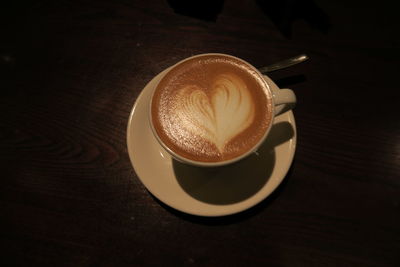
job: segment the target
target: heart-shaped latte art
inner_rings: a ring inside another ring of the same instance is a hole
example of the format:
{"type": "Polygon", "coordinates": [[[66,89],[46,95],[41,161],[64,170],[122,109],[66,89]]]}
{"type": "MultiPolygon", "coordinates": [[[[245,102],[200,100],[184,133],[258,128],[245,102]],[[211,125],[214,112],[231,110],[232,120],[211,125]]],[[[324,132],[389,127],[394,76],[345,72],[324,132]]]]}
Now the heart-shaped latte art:
{"type": "Polygon", "coordinates": [[[194,85],[187,85],[180,89],[178,93],[178,102],[176,106],[176,116],[181,121],[183,126],[190,132],[203,138],[214,144],[221,153],[222,153],[226,144],[236,136],[245,130],[253,121],[255,108],[250,94],[246,85],[240,78],[235,75],[229,74],[222,74],[217,77],[212,85],[210,93],[208,94],[198,86],[194,85]]]}

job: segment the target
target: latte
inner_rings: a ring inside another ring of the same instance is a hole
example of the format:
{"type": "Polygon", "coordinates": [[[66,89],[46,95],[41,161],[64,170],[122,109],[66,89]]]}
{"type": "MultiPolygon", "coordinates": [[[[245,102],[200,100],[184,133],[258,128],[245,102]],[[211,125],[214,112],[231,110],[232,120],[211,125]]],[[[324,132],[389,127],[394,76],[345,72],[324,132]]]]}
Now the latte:
{"type": "Polygon", "coordinates": [[[218,162],[232,159],[253,150],[266,133],[271,125],[273,116],[272,96],[266,82],[254,67],[236,58],[219,54],[213,55],[204,55],[191,58],[176,65],[161,79],[154,92],[151,105],[151,116],[152,124],[159,138],[169,150],[186,159],[203,162],[218,162]]]}

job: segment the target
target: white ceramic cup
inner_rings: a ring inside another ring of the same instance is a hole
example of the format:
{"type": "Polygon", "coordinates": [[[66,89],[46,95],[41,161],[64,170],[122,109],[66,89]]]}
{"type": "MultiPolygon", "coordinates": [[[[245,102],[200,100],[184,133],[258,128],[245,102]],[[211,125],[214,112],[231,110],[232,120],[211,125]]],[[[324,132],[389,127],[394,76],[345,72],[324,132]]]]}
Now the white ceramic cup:
{"type": "MultiPolygon", "coordinates": [[[[252,67],[257,74],[262,77],[266,85],[267,90],[269,90],[272,96],[272,102],[274,109],[271,122],[269,126],[265,131],[264,135],[257,144],[247,151],[236,157],[228,160],[215,162],[208,162],[198,161],[186,158],[176,153],[165,144],[158,135],[153,124],[151,108],[154,91],[149,104],[149,119],[151,128],[154,135],[162,147],[176,160],[183,163],[201,167],[216,167],[228,165],[238,161],[254,153],[267,138],[274,121],[274,117],[294,107],[296,101],[296,97],[294,93],[291,89],[279,89],[276,85],[272,86],[272,80],[262,74],[253,66],[249,63],[239,58],[230,55],[217,53],[208,53],[206,54],[201,54],[190,57],[183,60],[170,67],[166,70],[164,75],[171,69],[187,60],[202,56],[209,56],[216,55],[234,58],[252,67]]],[[[154,89],[155,92],[156,85],[154,89]]]]}

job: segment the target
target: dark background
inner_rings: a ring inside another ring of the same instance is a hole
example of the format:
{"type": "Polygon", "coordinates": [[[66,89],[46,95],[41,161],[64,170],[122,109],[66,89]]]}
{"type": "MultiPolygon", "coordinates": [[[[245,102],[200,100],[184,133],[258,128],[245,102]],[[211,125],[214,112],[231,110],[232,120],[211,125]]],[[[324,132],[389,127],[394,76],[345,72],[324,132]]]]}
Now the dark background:
{"type": "Polygon", "coordinates": [[[399,74],[400,55],[398,9],[395,1],[329,1],[325,0],[243,1],[196,1],[190,5],[182,1],[64,1],[17,1],[1,5],[0,95],[0,261],[3,265],[46,266],[124,266],[135,265],[214,266],[400,266],[400,179],[399,74]],[[139,180],[130,163],[126,145],[126,126],[133,103],[146,83],[165,68],[188,56],[207,52],[228,53],[244,59],[259,67],[302,53],[311,56],[309,62],[269,75],[281,86],[293,88],[298,98],[295,114],[298,133],[298,146],[293,164],[283,183],[274,194],[252,209],[236,215],[220,218],[204,218],[186,215],[165,206],[152,197],[139,180]]]}

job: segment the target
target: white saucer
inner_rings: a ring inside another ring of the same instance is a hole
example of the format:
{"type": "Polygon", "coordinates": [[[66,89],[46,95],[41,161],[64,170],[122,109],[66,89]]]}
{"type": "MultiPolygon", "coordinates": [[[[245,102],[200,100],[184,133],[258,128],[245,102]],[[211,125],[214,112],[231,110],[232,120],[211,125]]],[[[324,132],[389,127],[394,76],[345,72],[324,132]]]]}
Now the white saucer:
{"type": "MultiPolygon", "coordinates": [[[[166,72],[165,70],[150,81],[143,90],[137,99],[130,114],[127,131],[127,142],[130,159],[137,175],[146,188],[157,198],[164,203],[173,208],[189,214],[203,216],[220,216],[234,214],[245,210],[259,203],[272,193],[282,181],[288,171],[294,156],[296,145],[296,127],[292,110],[275,117],[274,124],[266,141],[255,154],[235,164],[217,168],[202,168],[189,166],[175,161],[158,143],[151,131],[148,119],[148,107],[151,95],[157,83],[166,72]]],[[[277,87],[270,79],[266,78],[271,86],[277,87]]]]}

